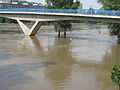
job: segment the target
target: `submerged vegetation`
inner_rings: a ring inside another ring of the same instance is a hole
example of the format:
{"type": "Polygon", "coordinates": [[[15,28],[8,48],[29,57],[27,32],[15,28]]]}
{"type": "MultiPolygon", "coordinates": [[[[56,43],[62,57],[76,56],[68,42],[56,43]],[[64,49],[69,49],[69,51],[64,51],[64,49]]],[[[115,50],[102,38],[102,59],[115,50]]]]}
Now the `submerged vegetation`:
{"type": "MultiPolygon", "coordinates": [[[[46,0],[47,5],[46,3],[45,8],[48,9],[77,9],[80,4],[80,1],[76,0],[74,3],[74,0],[46,0]]],[[[60,33],[63,32],[64,32],[64,37],[66,37],[66,31],[69,30],[70,32],[71,28],[71,25],[72,27],[71,21],[58,21],[54,22],[55,31],[58,32],[58,37],[60,37],[60,33]]]]}

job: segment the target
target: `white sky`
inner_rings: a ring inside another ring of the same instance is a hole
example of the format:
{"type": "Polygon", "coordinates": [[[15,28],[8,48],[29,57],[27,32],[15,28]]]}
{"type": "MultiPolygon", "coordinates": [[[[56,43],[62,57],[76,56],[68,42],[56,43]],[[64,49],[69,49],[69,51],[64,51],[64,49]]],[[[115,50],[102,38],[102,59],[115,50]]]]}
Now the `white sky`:
{"type": "MultiPolygon", "coordinates": [[[[93,7],[94,9],[98,9],[102,6],[98,3],[97,4],[97,0],[80,0],[83,5],[83,9],[89,9],[93,3],[93,7]]],[[[45,4],[45,0],[34,0],[34,1],[39,3],[45,4]]],[[[26,0],[29,1],[33,1],[31,0],[26,0]]]]}

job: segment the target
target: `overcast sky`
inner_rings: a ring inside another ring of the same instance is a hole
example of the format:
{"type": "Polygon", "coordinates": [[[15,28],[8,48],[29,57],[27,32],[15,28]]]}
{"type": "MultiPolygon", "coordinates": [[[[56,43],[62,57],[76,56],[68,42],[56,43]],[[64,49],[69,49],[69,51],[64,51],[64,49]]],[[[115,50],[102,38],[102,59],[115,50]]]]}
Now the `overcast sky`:
{"type": "MultiPolygon", "coordinates": [[[[92,4],[94,9],[98,9],[102,6],[98,3],[97,4],[97,0],[80,0],[83,5],[83,9],[89,9],[91,6],[92,4]]],[[[36,2],[40,3],[45,4],[45,0],[34,0],[36,2]]],[[[32,0],[26,0],[29,1],[33,1],[32,0]]]]}

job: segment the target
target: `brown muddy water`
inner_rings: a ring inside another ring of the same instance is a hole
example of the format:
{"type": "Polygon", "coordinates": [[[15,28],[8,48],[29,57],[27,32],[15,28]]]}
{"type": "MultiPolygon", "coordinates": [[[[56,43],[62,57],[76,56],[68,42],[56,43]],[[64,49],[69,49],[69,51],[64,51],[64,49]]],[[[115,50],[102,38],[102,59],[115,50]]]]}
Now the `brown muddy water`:
{"type": "Polygon", "coordinates": [[[0,90],[119,90],[117,85],[112,82],[110,78],[110,74],[112,67],[112,65],[116,64],[120,64],[120,45],[117,45],[116,38],[115,36],[109,36],[107,27],[101,25],[99,28],[94,28],[94,26],[84,25],[85,29],[83,30],[69,32],[67,35],[68,38],[57,38],[57,34],[53,32],[51,33],[38,33],[36,37],[29,37],[18,31],[8,31],[4,33],[3,34],[4,31],[0,32],[0,90]],[[102,32],[100,34],[98,30],[98,29],[102,32]]]}

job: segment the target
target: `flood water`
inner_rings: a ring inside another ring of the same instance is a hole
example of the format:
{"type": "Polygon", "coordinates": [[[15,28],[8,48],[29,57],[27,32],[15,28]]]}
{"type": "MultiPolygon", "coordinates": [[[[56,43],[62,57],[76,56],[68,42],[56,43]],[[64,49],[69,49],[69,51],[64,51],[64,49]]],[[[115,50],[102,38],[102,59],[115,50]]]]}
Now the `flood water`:
{"type": "Polygon", "coordinates": [[[68,33],[67,36],[69,38],[57,38],[57,34],[53,32],[49,33],[38,33],[36,37],[30,37],[26,36],[22,33],[16,32],[0,33],[0,90],[119,90],[117,85],[112,82],[110,78],[110,73],[112,69],[112,65],[116,64],[120,64],[120,45],[117,45],[116,38],[115,36],[109,36],[107,27],[102,25],[99,29],[101,32],[99,33],[98,29],[93,28],[92,30],[88,30],[89,26],[84,30],[80,31],[73,31],[68,33]]]}

